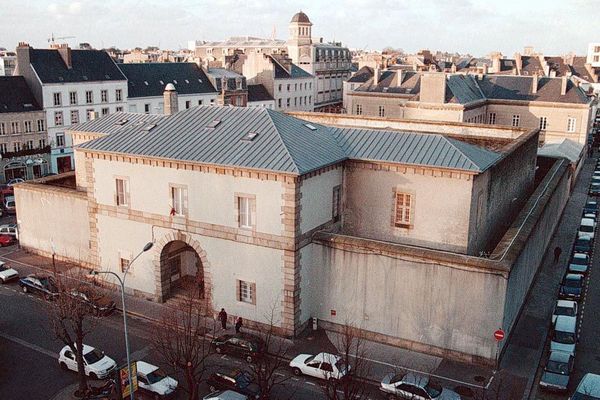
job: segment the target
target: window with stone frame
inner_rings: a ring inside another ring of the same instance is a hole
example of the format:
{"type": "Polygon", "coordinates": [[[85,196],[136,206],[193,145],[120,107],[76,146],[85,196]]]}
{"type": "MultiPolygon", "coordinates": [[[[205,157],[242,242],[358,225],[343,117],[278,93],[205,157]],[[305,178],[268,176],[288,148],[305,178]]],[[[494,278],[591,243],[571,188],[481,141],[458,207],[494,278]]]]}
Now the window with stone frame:
{"type": "Polygon", "coordinates": [[[512,127],[519,127],[520,123],[520,115],[516,114],[512,116],[512,127]]]}
{"type": "Polygon", "coordinates": [[[187,188],[186,186],[178,185],[170,185],[171,216],[179,215],[177,216],[187,216],[188,211],[187,202],[188,204],[187,188]]]}
{"type": "Polygon", "coordinates": [[[24,121],[24,127],[25,133],[32,133],[33,131],[33,121],[24,121]]]}
{"type": "Polygon", "coordinates": [[[69,94],[70,101],[70,105],[77,105],[77,92],[75,91],[71,91],[69,94]]]}
{"type": "Polygon", "coordinates": [[[115,178],[115,202],[117,206],[129,206],[129,190],[128,179],[124,178],[115,178]]]}
{"type": "Polygon", "coordinates": [[[541,116],[539,120],[539,129],[545,131],[547,128],[547,117],[545,116],[541,116]]]}
{"type": "Polygon", "coordinates": [[[340,185],[333,187],[332,200],[332,218],[334,222],[335,222],[339,221],[340,217],[341,207],[341,185],[340,185]]]}
{"type": "Polygon", "coordinates": [[[93,91],[86,91],[86,104],[92,104],[93,102],[93,91]]]}
{"type": "Polygon", "coordinates": [[[6,127],[4,122],[0,122],[0,135],[6,135],[6,127]]]}
{"type": "Polygon", "coordinates": [[[65,143],[65,137],[64,133],[57,133],[56,136],[56,147],[64,147],[65,143]]]}
{"type": "Polygon", "coordinates": [[[101,102],[104,103],[108,102],[108,91],[106,90],[101,90],[101,102]]]}
{"type": "Polygon", "coordinates": [[[117,102],[122,101],[122,89],[116,89],[115,96],[115,98],[117,102]]]}
{"type": "Polygon", "coordinates": [[[576,118],[574,117],[569,117],[567,121],[567,132],[572,133],[576,131],[576,118]]]}
{"type": "Polygon", "coordinates": [[[358,104],[356,104],[356,115],[362,115],[362,105],[358,104]]]}
{"type": "Polygon", "coordinates": [[[237,300],[241,302],[256,305],[256,284],[252,282],[249,282],[241,280],[236,280],[237,292],[237,300]]]}
{"type": "Polygon", "coordinates": [[[62,101],[61,100],[61,93],[59,92],[55,92],[57,93],[53,93],[53,98],[54,106],[61,106],[62,101]]]}
{"type": "Polygon", "coordinates": [[[71,120],[71,124],[75,124],[79,123],[79,111],[77,110],[71,110],[70,115],[71,120]]]}
{"type": "Polygon", "coordinates": [[[43,119],[39,119],[38,121],[37,119],[37,127],[38,132],[41,132],[45,130],[45,121],[43,119]]]}
{"type": "Polygon", "coordinates": [[[0,154],[3,154],[8,152],[8,148],[7,143],[0,143],[0,154]]]}
{"type": "Polygon", "coordinates": [[[63,124],[63,113],[62,111],[58,111],[54,113],[54,118],[55,126],[62,126],[63,124]]]}
{"type": "Polygon", "coordinates": [[[18,121],[15,121],[11,122],[11,134],[15,134],[15,135],[20,133],[20,124],[18,121]]]}
{"type": "Polygon", "coordinates": [[[236,194],[236,198],[237,216],[238,227],[246,229],[254,229],[256,225],[255,217],[256,209],[256,199],[254,195],[236,194]]]}
{"type": "Polygon", "coordinates": [[[393,226],[398,227],[407,228],[412,227],[414,223],[413,219],[414,207],[414,195],[410,193],[403,192],[399,190],[394,190],[393,203],[393,226]]]}
{"type": "Polygon", "coordinates": [[[125,272],[129,266],[130,262],[130,260],[125,258],[120,258],[120,264],[121,272],[124,273],[126,273],[125,272]]]}

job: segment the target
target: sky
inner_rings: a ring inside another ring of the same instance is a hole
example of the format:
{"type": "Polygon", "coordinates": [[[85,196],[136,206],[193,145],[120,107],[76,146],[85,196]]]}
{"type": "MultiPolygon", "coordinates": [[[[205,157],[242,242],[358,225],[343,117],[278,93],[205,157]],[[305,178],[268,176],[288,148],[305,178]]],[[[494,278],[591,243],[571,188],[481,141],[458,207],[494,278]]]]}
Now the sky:
{"type": "Polygon", "coordinates": [[[313,37],[323,37],[325,41],[336,40],[351,48],[377,50],[389,46],[411,52],[426,49],[465,53],[482,56],[497,50],[509,56],[529,45],[547,55],[561,55],[571,52],[582,55],[586,53],[589,42],[600,42],[600,0],[505,0],[496,2],[468,0],[307,0],[300,2],[285,0],[210,0],[0,0],[0,47],[14,49],[19,41],[25,41],[34,47],[45,48],[51,35],[57,37],[74,36],[75,38],[60,40],[74,47],[86,41],[96,48],[115,46],[122,49],[137,47],[158,46],[171,49],[186,48],[189,40],[221,40],[233,36],[271,37],[275,29],[277,39],[287,39],[289,19],[300,9],[308,15],[313,25],[313,37]]]}

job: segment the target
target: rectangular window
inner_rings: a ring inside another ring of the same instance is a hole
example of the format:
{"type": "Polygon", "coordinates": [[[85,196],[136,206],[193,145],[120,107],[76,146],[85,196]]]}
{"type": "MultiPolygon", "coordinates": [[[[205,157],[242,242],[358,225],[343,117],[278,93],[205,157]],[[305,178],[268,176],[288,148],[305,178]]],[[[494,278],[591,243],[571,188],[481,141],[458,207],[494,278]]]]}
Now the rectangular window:
{"type": "Polygon", "coordinates": [[[15,121],[11,122],[11,133],[14,134],[19,134],[20,132],[20,125],[18,121],[15,121]]]}
{"type": "Polygon", "coordinates": [[[255,295],[256,290],[255,283],[248,282],[240,280],[237,280],[238,301],[247,303],[252,304],[256,304],[256,300],[255,295]]]}
{"type": "Polygon", "coordinates": [[[512,126],[515,127],[519,127],[520,121],[520,115],[516,115],[516,114],[512,116],[512,126]]]}
{"type": "Polygon", "coordinates": [[[56,111],[54,114],[55,126],[62,126],[63,124],[63,112],[61,111],[56,111]]]}
{"type": "Polygon", "coordinates": [[[116,112],[121,112],[123,111],[123,107],[121,106],[117,106],[116,108],[116,112]]]}
{"type": "Polygon", "coordinates": [[[87,109],[86,112],[86,117],[87,121],[88,121],[92,120],[94,113],[94,109],[87,109]]]}
{"type": "Polygon", "coordinates": [[[123,179],[118,178],[115,180],[116,184],[116,205],[119,206],[127,206],[129,202],[128,201],[129,194],[128,193],[128,181],[125,179],[123,179]]]}
{"type": "Polygon", "coordinates": [[[340,217],[341,199],[341,187],[340,185],[333,187],[332,206],[332,218],[335,222],[339,221],[340,217]]]}
{"type": "Polygon", "coordinates": [[[73,91],[69,93],[70,105],[77,105],[77,92],[73,91]]]}
{"type": "Polygon", "coordinates": [[[93,102],[93,92],[91,91],[86,91],[86,104],[92,104],[93,102]]]}
{"type": "Polygon", "coordinates": [[[203,101],[202,100],[198,100],[198,104],[200,107],[203,103],[203,101]]]}
{"type": "Polygon", "coordinates": [[[130,262],[129,260],[124,258],[120,258],[120,264],[121,272],[124,273],[128,269],[130,262]]]}
{"type": "Polygon", "coordinates": [[[122,89],[116,89],[115,96],[116,101],[118,102],[122,101],[122,89]]]}
{"type": "Polygon", "coordinates": [[[5,124],[4,122],[0,122],[0,135],[6,135],[6,129],[5,124]]]}
{"type": "Polygon", "coordinates": [[[102,107],[101,112],[102,116],[105,116],[109,114],[109,108],[107,107],[103,108],[102,107]]]}
{"type": "Polygon", "coordinates": [[[70,112],[71,124],[75,124],[79,123],[79,111],[77,110],[71,110],[70,112]]]}
{"type": "Polygon", "coordinates": [[[567,123],[567,132],[572,133],[576,131],[576,118],[572,117],[569,117],[567,123]]]}
{"type": "Polygon", "coordinates": [[[282,98],[278,99],[278,107],[281,108],[282,106],[282,99],[280,99],[282,98]]]}
{"type": "Polygon", "coordinates": [[[255,206],[255,199],[251,197],[239,196],[238,199],[238,221],[239,227],[244,228],[253,228],[254,224],[253,215],[253,210],[255,206]]]}
{"type": "Polygon", "coordinates": [[[24,121],[24,127],[25,133],[29,133],[33,132],[33,121],[24,121]]]}
{"type": "Polygon", "coordinates": [[[32,140],[28,140],[25,144],[25,149],[26,149],[30,150],[34,148],[34,141],[32,140]]]}
{"type": "Polygon", "coordinates": [[[385,115],[385,110],[384,106],[379,106],[378,111],[379,118],[380,117],[384,117],[385,115]]]}
{"type": "Polygon", "coordinates": [[[282,90],[282,84],[279,84],[278,87],[278,91],[281,92],[282,90]]]}
{"type": "Polygon", "coordinates": [[[287,90],[289,93],[291,86],[291,84],[287,84],[287,90]]]}
{"type": "Polygon", "coordinates": [[[286,104],[288,108],[289,106],[290,108],[290,98],[287,98],[286,104]]]}
{"type": "Polygon", "coordinates": [[[7,152],[8,152],[7,145],[6,143],[0,143],[0,153],[3,154],[7,152]]]}
{"type": "Polygon", "coordinates": [[[145,105],[144,103],[144,111],[145,113],[149,113],[150,111],[150,104],[146,103],[145,105]]]}
{"type": "Polygon", "coordinates": [[[106,90],[101,90],[101,102],[104,103],[108,102],[108,91],[106,90]]]}
{"type": "Polygon", "coordinates": [[[546,130],[547,126],[547,117],[543,116],[539,118],[539,129],[542,130],[546,130]]]}
{"type": "Polygon", "coordinates": [[[172,208],[171,215],[187,215],[186,204],[187,190],[183,187],[171,186],[171,200],[172,208]]]}
{"type": "Polygon", "coordinates": [[[64,133],[57,133],[56,136],[56,146],[59,147],[63,147],[65,144],[65,140],[64,133]]]}
{"type": "Polygon", "coordinates": [[[19,142],[14,142],[13,145],[13,151],[16,152],[20,151],[21,149],[21,143],[19,142]]]}
{"type": "Polygon", "coordinates": [[[356,106],[356,115],[362,115],[362,105],[358,104],[356,106]]]}
{"type": "Polygon", "coordinates": [[[37,121],[37,124],[38,132],[41,132],[45,130],[45,121],[41,119],[37,121]]]}
{"type": "Polygon", "coordinates": [[[46,140],[44,139],[39,139],[39,148],[43,148],[46,147],[46,140]]]}
{"type": "Polygon", "coordinates": [[[395,197],[394,225],[397,227],[409,227],[412,223],[412,216],[411,216],[413,205],[413,197],[411,194],[396,192],[395,197]]]}
{"type": "Polygon", "coordinates": [[[191,101],[187,100],[185,103],[185,108],[188,109],[191,107],[191,101]]]}
{"type": "Polygon", "coordinates": [[[295,97],[294,100],[294,106],[297,106],[297,97],[295,97]]]}
{"type": "Polygon", "coordinates": [[[61,106],[61,93],[54,93],[53,96],[54,106],[61,106]]]}

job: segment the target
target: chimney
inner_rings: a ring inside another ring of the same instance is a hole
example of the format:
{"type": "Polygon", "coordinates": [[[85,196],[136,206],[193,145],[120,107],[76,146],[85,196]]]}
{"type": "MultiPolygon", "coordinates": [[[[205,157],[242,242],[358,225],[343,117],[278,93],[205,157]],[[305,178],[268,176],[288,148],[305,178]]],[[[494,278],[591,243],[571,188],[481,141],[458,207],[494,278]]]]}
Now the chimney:
{"type": "Polygon", "coordinates": [[[403,76],[404,75],[402,70],[397,70],[396,73],[396,87],[400,87],[402,86],[403,76]]]}
{"type": "Polygon", "coordinates": [[[381,69],[377,65],[374,69],[374,74],[373,81],[374,85],[378,85],[381,75],[381,69]]]}
{"type": "Polygon", "coordinates": [[[424,73],[421,75],[420,90],[420,101],[427,103],[445,103],[446,86],[446,73],[424,73]]]}
{"type": "Polygon", "coordinates": [[[17,59],[16,68],[13,75],[24,75],[24,72],[29,68],[30,62],[30,50],[31,48],[28,43],[24,42],[19,42],[19,43],[16,49],[17,59]]]}
{"type": "Polygon", "coordinates": [[[57,48],[58,51],[63,61],[67,67],[69,69],[73,68],[72,67],[71,48],[66,44],[60,44],[57,48]]]}
{"type": "Polygon", "coordinates": [[[165,88],[163,95],[164,107],[163,113],[166,115],[172,115],[178,112],[178,96],[175,87],[172,83],[168,83],[165,88]]]}
{"type": "Polygon", "coordinates": [[[536,94],[538,89],[538,82],[539,80],[538,75],[536,72],[532,77],[532,88],[531,90],[532,94],[536,94]]]}
{"type": "Polygon", "coordinates": [[[520,53],[516,53],[514,54],[516,70],[516,75],[521,75],[522,67],[522,58],[520,53]]]}
{"type": "Polygon", "coordinates": [[[482,73],[485,75],[489,74],[488,73],[488,65],[484,63],[482,67],[482,73]]]}
{"type": "Polygon", "coordinates": [[[568,84],[568,78],[565,76],[564,75],[561,79],[561,96],[562,96],[566,95],[568,84]]]}
{"type": "Polygon", "coordinates": [[[497,52],[493,52],[491,55],[492,61],[492,72],[495,73],[499,73],[501,69],[501,65],[500,61],[501,57],[501,53],[497,52]]]}

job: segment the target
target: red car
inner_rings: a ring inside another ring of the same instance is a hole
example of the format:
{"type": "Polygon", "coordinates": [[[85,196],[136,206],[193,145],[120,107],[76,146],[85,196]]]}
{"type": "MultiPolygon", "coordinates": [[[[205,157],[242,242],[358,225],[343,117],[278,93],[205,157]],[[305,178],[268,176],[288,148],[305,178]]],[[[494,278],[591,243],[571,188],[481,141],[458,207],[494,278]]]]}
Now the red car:
{"type": "Polygon", "coordinates": [[[17,241],[15,237],[11,235],[0,235],[0,246],[2,247],[9,246],[15,244],[16,244],[17,241]]]}

